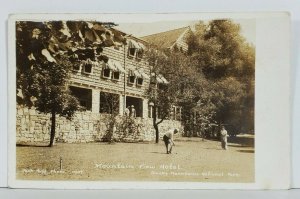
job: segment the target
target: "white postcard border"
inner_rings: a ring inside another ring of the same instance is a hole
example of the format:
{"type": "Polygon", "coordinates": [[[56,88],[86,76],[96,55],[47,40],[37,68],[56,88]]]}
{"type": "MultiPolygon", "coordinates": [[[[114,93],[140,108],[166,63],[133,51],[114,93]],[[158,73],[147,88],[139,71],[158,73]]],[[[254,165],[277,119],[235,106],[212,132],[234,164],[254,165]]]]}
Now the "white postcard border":
{"type": "Polygon", "coordinates": [[[8,43],[9,51],[9,75],[8,79],[9,101],[8,109],[9,117],[9,156],[8,154],[9,170],[9,187],[20,188],[45,188],[68,189],[286,189],[290,187],[290,174],[291,170],[290,163],[290,38],[290,25],[288,13],[175,13],[171,14],[54,14],[37,14],[11,15],[9,22],[9,39],[8,43]],[[68,19],[77,20],[90,20],[122,22],[144,22],[164,20],[164,21],[175,20],[215,19],[218,18],[251,19],[256,18],[256,60],[255,115],[255,183],[202,183],[180,182],[126,182],[120,181],[116,182],[98,181],[89,182],[85,181],[38,181],[16,180],[16,139],[15,135],[16,97],[15,92],[16,88],[15,69],[16,65],[15,58],[15,26],[14,22],[17,20],[64,20],[68,19]]]}

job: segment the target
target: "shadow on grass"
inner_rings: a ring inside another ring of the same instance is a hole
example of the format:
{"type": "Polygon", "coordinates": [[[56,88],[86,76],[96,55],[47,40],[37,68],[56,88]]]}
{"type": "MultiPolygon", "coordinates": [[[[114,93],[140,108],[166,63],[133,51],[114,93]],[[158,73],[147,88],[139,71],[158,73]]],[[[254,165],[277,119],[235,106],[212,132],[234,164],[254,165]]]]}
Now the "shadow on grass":
{"type": "Polygon", "coordinates": [[[47,145],[36,145],[22,144],[16,144],[17,147],[47,147],[52,148],[50,147],[49,147],[48,143],[47,145]]]}
{"type": "Polygon", "coordinates": [[[237,150],[238,152],[249,153],[254,153],[254,150],[237,150]]]}
{"type": "Polygon", "coordinates": [[[229,143],[239,144],[241,146],[233,146],[236,147],[254,147],[254,138],[252,137],[229,137],[228,140],[229,143]]]}
{"type": "Polygon", "coordinates": [[[149,153],[160,154],[166,154],[168,153],[158,152],[151,152],[149,153]]]}
{"type": "Polygon", "coordinates": [[[205,148],[203,149],[214,150],[222,150],[224,149],[218,148],[205,148]]]}
{"type": "Polygon", "coordinates": [[[228,144],[229,147],[244,148],[248,148],[252,146],[244,145],[238,145],[228,144]]]}

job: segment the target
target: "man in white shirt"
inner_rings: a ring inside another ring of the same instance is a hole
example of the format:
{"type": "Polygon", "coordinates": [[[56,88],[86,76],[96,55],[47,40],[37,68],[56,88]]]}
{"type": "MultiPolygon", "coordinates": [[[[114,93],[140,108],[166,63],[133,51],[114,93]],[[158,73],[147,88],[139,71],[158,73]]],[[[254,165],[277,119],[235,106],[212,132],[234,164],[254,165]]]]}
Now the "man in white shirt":
{"type": "Polygon", "coordinates": [[[178,131],[179,130],[176,129],[172,130],[166,133],[163,137],[164,142],[166,147],[167,153],[167,154],[171,154],[172,150],[172,146],[175,146],[174,139],[173,141],[174,134],[178,133],[178,131]]]}
{"type": "Polygon", "coordinates": [[[227,136],[227,131],[223,125],[221,128],[221,133],[220,131],[221,137],[221,144],[223,149],[226,150],[227,150],[227,138],[228,134],[227,136]]]}
{"type": "Polygon", "coordinates": [[[124,110],[125,116],[130,116],[130,107],[129,105],[126,109],[125,107],[125,112],[124,110]]]}
{"type": "Polygon", "coordinates": [[[134,107],[134,105],[132,105],[131,108],[131,117],[135,118],[136,116],[136,111],[134,107]]]}

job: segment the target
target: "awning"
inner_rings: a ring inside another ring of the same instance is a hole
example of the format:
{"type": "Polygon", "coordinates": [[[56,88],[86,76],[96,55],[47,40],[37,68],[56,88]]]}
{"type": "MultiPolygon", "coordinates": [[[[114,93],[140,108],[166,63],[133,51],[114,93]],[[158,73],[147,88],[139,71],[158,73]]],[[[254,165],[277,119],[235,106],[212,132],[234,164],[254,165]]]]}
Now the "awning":
{"type": "MultiPolygon", "coordinates": [[[[156,81],[157,83],[168,84],[169,82],[162,76],[164,75],[158,74],[156,76],[156,81]]],[[[155,73],[151,73],[151,77],[155,77],[155,73]]]]}
{"type": "Polygon", "coordinates": [[[134,73],[134,75],[138,78],[142,78],[142,74],[137,70],[136,70],[132,72],[134,73]]]}
{"type": "Polygon", "coordinates": [[[164,82],[162,83],[168,84],[169,83],[165,78],[163,75],[159,74],[158,77],[164,82]]]}
{"type": "Polygon", "coordinates": [[[150,78],[147,74],[142,71],[144,70],[138,70],[138,71],[144,80],[145,79],[150,79],[150,78]]]}
{"type": "Polygon", "coordinates": [[[101,64],[99,62],[95,61],[93,61],[88,58],[87,60],[83,60],[81,63],[85,65],[89,64],[95,66],[101,66],[101,64]]]}
{"type": "Polygon", "coordinates": [[[108,68],[114,71],[118,71],[124,73],[125,73],[125,71],[120,62],[109,59],[106,65],[108,68]]]}
{"type": "Polygon", "coordinates": [[[141,50],[145,50],[145,46],[144,45],[140,43],[135,41],[135,40],[130,39],[129,41],[128,39],[128,44],[129,48],[133,48],[141,50]]]}
{"type": "Polygon", "coordinates": [[[115,66],[117,69],[119,71],[123,73],[127,73],[126,72],[123,67],[121,63],[117,61],[113,61],[115,66]]]}

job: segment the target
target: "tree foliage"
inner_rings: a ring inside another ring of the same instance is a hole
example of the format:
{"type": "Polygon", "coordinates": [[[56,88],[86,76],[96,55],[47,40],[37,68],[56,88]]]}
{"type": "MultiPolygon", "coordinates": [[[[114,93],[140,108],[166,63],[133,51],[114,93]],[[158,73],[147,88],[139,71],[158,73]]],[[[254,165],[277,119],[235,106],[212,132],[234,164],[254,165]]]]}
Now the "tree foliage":
{"type": "MultiPolygon", "coordinates": [[[[186,135],[200,134],[205,135],[214,124],[230,124],[235,126],[239,130],[247,131],[253,129],[254,95],[255,48],[247,42],[241,34],[241,27],[229,20],[213,20],[208,23],[200,22],[195,26],[195,30],[188,37],[187,42],[189,47],[187,53],[174,50],[170,51],[165,49],[153,50],[148,55],[150,63],[154,63],[152,69],[153,74],[161,74],[170,82],[162,89],[152,89],[155,87],[150,87],[150,100],[159,107],[164,106],[164,114],[167,118],[171,105],[176,105],[182,107],[182,122],[184,126],[186,135]]],[[[155,125],[161,121],[154,118],[154,128],[159,129],[155,125]]]]}
{"type": "Polygon", "coordinates": [[[49,146],[52,146],[55,134],[55,116],[58,114],[70,119],[78,108],[78,100],[71,94],[67,85],[72,65],[80,64],[83,61],[98,61],[104,59],[101,53],[104,47],[121,45],[125,40],[120,33],[112,31],[104,24],[96,22],[72,21],[48,21],[44,22],[22,21],[16,22],[16,47],[17,83],[18,103],[28,106],[35,106],[37,110],[43,113],[51,113],[51,121],[52,121],[49,146]]]}
{"type": "Polygon", "coordinates": [[[255,50],[253,46],[246,42],[245,38],[241,34],[241,29],[239,24],[236,24],[229,20],[212,20],[208,24],[200,23],[196,26],[196,33],[191,34],[188,40],[189,48],[188,54],[194,61],[195,59],[197,69],[200,74],[204,74],[205,78],[210,82],[211,88],[211,94],[210,101],[214,104],[216,113],[214,119],[219,123],[227,123],[235,125],[240,131],[246,122],[253,125],[247,125],[248,130],[253,129],[254,122],[248,119],[254,116],[248,116],[254,113],[254,87],[255,55],[255,50]]]}

